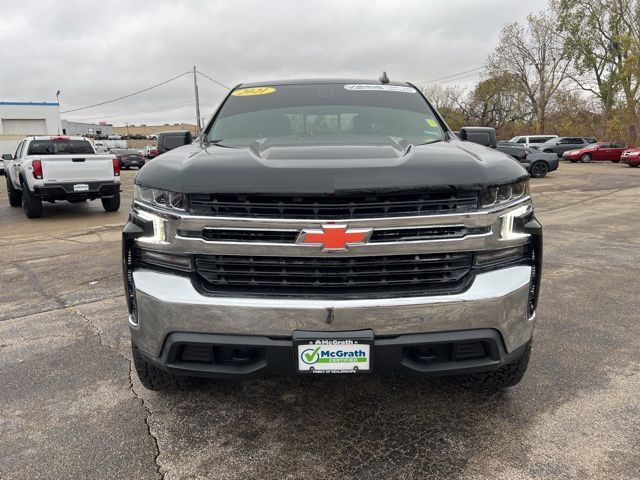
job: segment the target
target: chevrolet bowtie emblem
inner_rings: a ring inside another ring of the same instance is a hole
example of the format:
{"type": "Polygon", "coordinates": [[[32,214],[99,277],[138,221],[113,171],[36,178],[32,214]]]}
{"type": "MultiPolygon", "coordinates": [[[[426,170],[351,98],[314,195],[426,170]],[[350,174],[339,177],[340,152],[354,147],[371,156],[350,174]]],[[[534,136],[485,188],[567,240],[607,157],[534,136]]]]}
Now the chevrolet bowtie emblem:
{"type": "Polygon", "coordinates": [[[373,230],[372,228],[349,229],[346,225],[327,224],[322,226],[322,229],[304,229],[298,236],[296,243],[317,246],[321,246],[323,251],[346,251],[349,246],[365,244],[369,239],[373,230]]]}

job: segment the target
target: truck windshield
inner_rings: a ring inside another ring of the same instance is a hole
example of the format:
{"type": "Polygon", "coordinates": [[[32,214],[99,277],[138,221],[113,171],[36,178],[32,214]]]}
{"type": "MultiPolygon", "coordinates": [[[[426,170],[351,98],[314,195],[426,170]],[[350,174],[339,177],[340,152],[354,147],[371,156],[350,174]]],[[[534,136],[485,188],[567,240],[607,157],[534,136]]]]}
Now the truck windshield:
{"type": "Polygon", "coordinates": [[[27,155],[35,155],[78,154],[93,154],[94,151],[90,142],[85,140],[54,140],[35,140],[30,143],[27,155]]]}
{"type": "Polygon", "coordinates": [[[247,146],[260,139],[281,138],[289,144],[304,143],[365,143],[375,141],[375,137],[397,137],[418,145],[444,139],[444,131],[426,101],[414,88],[406,86],[374,84],[341,84],[304,84],[255,87],[237,89],[227,98],[207,136],[207,140],[226,146],[238,147],[247,146]]]}

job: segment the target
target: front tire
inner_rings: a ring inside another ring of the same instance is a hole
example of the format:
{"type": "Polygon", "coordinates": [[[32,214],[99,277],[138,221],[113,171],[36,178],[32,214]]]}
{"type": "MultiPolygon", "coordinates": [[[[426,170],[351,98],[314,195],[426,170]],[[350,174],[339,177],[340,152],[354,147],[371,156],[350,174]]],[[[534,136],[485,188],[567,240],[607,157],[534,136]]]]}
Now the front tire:
{"type": "Polygon", "coordinates": [[[521,355],[511,362],[495,370],[462,375],[458,377],[459,383],[465,387],[480,391],[495,392],[518,384],[523,378],[528,366],[530,358],[532,341],[529,341],[521,355]]]}
{"type": "Polygon", "coordinates": [[[9,201],[10,206],[15,207],[20,207],[22,204],[22,192],[14,187],[12,182],[7,173],[6,179],[7,189],[7,193],[9,201]]]}
{"type": "Polygon", "coordinates": [[[542,178],[546,176],[549,170],[548,166],[546,163],[539,161],[540,162],[535,162],[530,168],[531,176],[535,178],[542,178]]]}
{"type": "Polygon", "coordinates": [[[583,154],[581,157],[580,161],[583,163],[590,163],[592,158],[590,154],[583,154]]]}
{"type": "Polygon", "coordinates": [[[116,193],[113,197],[109,198],[101,198],[101,200],[104,210],[108,212],[114,212],[119,210],[120,204],[120,194],[116,193]]]}
{"type": "Polygon", "coordinates": [[[132,341],[132,355],[134,367],[142,385],[147,389],[157,391],[187,390],[192,388],[198,384],[198,379],[174,375],[158,368],[145,360],[137,346],[132,341]]]}
{"type": "Polygon", "coordinates": [[[25,184],[22,191],[22,203],[26,216],[31,219],[36,218],[42,217],[43,211],[42,202],[41,198],[36,196],[29,191],[28,186],[25,184]]]}

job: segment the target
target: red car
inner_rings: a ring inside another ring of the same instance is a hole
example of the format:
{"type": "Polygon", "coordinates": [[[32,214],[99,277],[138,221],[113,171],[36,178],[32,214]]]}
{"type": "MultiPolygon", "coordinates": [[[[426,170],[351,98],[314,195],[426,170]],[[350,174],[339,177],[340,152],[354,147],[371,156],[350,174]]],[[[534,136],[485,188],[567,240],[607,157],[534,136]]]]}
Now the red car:
{"type": "Polygon", "coordinates": [[[599,142],[577,150],[572,150],[568,151],[563,154],[563,159],[571,161],[573,163],[580,161],[583,163],[588,163],[592,161],[610,161],[616,163],[618,163],[624,150],[629,148],[628,145],[617,143],[599,142]]]}
{"type": "Polygon", "coordinates": [[[630,148],[626,150],[622,153],[621,159],[621,163],[625,163],[631,167],[638,167],[640,164],[640,147],[630,148]]]}

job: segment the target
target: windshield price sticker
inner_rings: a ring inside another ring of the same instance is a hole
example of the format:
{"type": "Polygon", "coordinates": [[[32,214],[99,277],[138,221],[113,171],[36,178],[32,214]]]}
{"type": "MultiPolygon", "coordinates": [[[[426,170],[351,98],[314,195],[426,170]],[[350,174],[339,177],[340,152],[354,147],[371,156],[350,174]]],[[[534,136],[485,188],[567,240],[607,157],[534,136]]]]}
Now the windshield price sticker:
{"type": "Polygon", "coordinates": [[[391,85],[362,84],[348,84],[343,87],[347,90],[354,91],[385,91],[392,92],[415,93],[416,91],[414,88],[410,87],[391,85]]]}
{"type": "Polygon", "coordinates": [[[297,353],[298,361],[298,370],[302,372],[321,373],[355,373],[359,371],[370,371],[370,344],[366,343],[359,343],[353,340],[317,340],[304,344],[299,344],[297,353]]]}
{"type": "Polygon", "coordinates": [[[248,96],[263,95],[270,94],[276,92],[276,88],[272,87],[253,87],[251,88],[247,88],[236,90],[232,93],[232,96],[248,96]]]}

